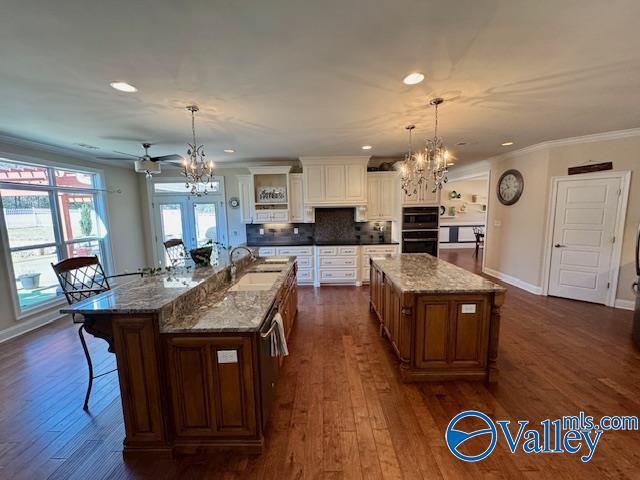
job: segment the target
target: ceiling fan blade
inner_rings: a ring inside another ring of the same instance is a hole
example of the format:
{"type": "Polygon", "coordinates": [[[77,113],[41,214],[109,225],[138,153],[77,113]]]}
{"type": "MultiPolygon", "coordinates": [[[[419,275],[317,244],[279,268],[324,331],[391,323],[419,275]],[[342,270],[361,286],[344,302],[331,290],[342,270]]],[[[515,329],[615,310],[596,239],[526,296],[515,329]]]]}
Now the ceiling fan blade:
{"type": "Polygon", "coordinates": [[[115,153],[127,156],[136,158],[140,158],[140,155],[135,155],[124,152],[116,151],[113,152],[115,153]]]}
{"type": "Polygon", "coordinates": [[[151,157],[151,161],[156,162],[163,162],[182,161],[183,159],[184,158],[180,155],[174,154],[170,155],[167,155],[155,157],[151,157]]]}
{"type": "Polygon", "coordinates": [[[130,161],[134,160],[129,158],[115,157],[94,157],[101,160],[106,160],[125,161],[130,161]]]}

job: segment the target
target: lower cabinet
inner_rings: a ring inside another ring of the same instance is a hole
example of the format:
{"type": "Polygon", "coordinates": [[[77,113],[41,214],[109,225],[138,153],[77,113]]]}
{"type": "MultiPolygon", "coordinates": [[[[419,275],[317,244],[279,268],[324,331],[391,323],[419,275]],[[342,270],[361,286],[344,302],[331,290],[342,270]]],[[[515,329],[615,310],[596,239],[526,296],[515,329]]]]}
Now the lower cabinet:
{"type": "Polygon", "coordinates": [[[252,341],[250,337],[217,337],[173,336],[166,339],[169,373],[169,381],[173,411],[174,429],[177,437],[226,436],[253,435],[257,434],[257,416],[254,387],[254,365],[252,341]]]}

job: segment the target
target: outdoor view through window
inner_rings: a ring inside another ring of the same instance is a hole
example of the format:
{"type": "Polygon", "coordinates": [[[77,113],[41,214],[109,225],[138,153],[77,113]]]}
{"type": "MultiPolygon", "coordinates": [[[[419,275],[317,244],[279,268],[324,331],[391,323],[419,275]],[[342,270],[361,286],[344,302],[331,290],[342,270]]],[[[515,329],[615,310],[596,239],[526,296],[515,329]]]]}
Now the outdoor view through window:
{"type": "Polygon", "coordinates": [[[103,263],[107,254],[105,238],[106,233],[98,175],[94,173],[24,164],[0,157],[0,195],[3,215],[0,224],[4,240],[8,241],[8,251],[17,303],[20,313],[52,300],[61,293],[51,265],[65,258],[87,255],[98,255],[103,263]]]}

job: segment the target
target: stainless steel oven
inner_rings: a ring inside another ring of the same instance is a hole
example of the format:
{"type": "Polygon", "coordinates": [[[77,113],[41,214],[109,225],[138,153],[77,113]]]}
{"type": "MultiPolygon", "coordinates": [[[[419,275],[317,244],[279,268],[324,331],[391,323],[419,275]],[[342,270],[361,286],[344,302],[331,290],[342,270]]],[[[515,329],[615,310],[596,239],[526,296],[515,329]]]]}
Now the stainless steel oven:
{"type": "Polygon", "coordinates": [[[402,230],[402,253],[427,253],[437,257],[438,253],[439,227],[439,206],[431,207],[408,207],[403,209],[402,230]]]}
{"type": "Polygon", "coordinates": [[[402,231],[411,230],[426,230],[438,229],[439,219],[439,207],[408,207],[403,209],[402,231]]]}

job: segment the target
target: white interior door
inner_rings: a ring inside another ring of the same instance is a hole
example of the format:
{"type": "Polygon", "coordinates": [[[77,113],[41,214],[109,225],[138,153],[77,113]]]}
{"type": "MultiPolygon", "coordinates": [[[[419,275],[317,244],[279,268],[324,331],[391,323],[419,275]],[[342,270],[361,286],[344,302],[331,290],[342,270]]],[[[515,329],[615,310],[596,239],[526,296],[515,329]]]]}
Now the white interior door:
{"type": "Polygon", "coordinates": [[[607,300],[617,213],[622,183],[621,179],[615,178],[563,180],[558,182],[555,209],[555,218],[549,282],[549,295],[606,304],[607,300]]]}

